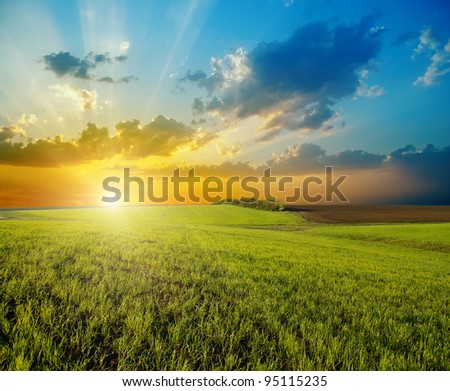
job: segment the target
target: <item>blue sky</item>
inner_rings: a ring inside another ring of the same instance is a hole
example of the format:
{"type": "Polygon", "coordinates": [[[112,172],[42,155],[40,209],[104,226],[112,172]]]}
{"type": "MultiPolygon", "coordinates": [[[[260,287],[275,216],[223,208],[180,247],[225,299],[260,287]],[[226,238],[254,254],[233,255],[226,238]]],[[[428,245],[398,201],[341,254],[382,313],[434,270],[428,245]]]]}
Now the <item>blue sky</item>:
{"type": "MultiPolygon", "coordinates": [[[[434,144],[434,152],[448,155],[450,120],[450,6],[447,1],[344,1],[328,0],[210,1],[22,1],[0,1],[0,43],[3,51],[0,64],[0,116],[2,165],[49,166],[39,149],[44,148],[51,155],[58,141],[71,150],[81,149],[80,135],[90,123],[96,125],[82,138],[104,149],[103,141],[121,137],[121,148],[108,154],[90,153],[69,161],[53,156],[47,160],[57,166],[92,164],[108,166],[127,163],[146,168],[179,165],[196,165],[246,162],[252,167],[297,158],[302,145],[317,145],[330,157],[348,150],[377,155],[382,163],[370,169],[398,172],[400,165],[391,168],[392,160],[421,157],[427,144],[434,144]],[[400,155],[394,153],[406,145],[416,146],[400,155]],[[102,127],[107,127],[106,139],[95,133],[102,127]]],[[[436,180],[445,188],[449,177],[444,174],[436,180]]],[[[403,175],[420,176],[419,172],[402,169],[403,175]]],[[[427,164],[435,170],[443,170],[427,159],[427,164]]],[[[446,201],[448,193],[439,199],[446,201]]]]}

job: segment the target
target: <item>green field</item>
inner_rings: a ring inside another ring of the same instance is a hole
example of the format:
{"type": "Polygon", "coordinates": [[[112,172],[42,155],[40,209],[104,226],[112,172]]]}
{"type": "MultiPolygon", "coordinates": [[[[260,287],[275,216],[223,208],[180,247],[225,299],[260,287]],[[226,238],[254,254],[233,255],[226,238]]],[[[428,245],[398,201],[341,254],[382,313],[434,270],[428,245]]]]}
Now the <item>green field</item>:
{"type": "Polygon", "coordinates": [[[268,212],[226,205],[216,206],[169,206],[101,209],[77,209],[0,212],[0,369],[5,370],[436,370],[450,370],[449,298],[450,294],[450,223],[332,226],[306,223],[298,214],[289,212],[268,212]]]}

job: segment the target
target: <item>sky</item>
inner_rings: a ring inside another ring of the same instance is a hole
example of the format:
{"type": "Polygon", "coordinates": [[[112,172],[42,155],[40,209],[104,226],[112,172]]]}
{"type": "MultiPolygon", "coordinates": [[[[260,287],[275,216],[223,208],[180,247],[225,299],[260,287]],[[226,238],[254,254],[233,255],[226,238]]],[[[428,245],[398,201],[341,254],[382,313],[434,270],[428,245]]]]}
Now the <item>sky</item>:
{"type": "Polygon", "coordinates": [[[450,6],[447,0],[407,1],[269,0],[265,1],[179,0],[172,1],[0,0],[0,208],[103,205],[103,178],[123,175],[124,166],[140,177],[168,175],[176,168],[196,168],[200,176],[260,175],[269,167],[278,176],[323,176],[325,166],[333,166],[335,173],[349,176],[344,186],[349,202],[364,204],[449,204],[450,200],[450,6]]]}

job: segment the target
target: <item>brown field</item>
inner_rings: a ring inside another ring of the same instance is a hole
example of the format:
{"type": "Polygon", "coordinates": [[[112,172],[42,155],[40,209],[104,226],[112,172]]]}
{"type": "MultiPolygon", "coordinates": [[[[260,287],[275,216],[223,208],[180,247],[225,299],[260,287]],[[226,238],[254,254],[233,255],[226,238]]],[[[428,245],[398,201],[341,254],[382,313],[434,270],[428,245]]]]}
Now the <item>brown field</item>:
{"type": "Polygon", "coordinates": [[[291,211],[296,211],[309,221],[320,223],[331,223],[335,224],[342,223],[384,223],[433,222],[450,222],[450,206],[416,206],[394,205],[387,206],[375,205],[368,206],[364,205],[316,205],[312,206],[292,205],[286,208],[291,211]]]}

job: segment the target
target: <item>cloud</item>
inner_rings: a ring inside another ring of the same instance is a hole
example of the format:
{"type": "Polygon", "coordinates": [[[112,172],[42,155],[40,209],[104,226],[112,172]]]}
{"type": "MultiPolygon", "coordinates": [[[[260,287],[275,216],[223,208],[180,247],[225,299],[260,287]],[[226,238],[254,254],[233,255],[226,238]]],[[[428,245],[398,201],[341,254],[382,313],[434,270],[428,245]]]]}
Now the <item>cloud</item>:
{"type": "Polygon", "coordinates": [[[18,121],[18,124],[23,127],[27,127],[34,124],[38,121],[38,117],[34,114],[30,114],[27,116],[24,112],[20,117],[18,121]]]}
{"type": "Polygon", "coordinates": [[[25,145],[22,143],[13,143],[9,140],[4,141],[0,141],[0,163],[15,165],[27,165],[39,167],[45,167],[58,166],[63,162],[66,164],[75,164],[80,162],[79,152],[73,143],[63,142],[60,136],[43,140],[40,139],[34,140],[25,145]]]}
{"type": "Polygon", "coordinates": [[[191,125],[199,125],[203,124],[207,122],[206,119],[202,118],[200,118],[196,120],[196,119],[191,120],[191,125]]]}
{"type": "Polygon", "coordinates": [[[427,28],[421,31],[420,40],[418,45],[414,50],[414,55],[411,57],[414,59],[419,55],[423,53],[429,54],[431,62],[424,74],[418,77],[414,83],[417,86],[425,86],[425,87],[439,83],[442,80],[443,76],[450,72],[450,38],[446,44],[442,44],[437,37],[434,31],[430,28],[427,28]]]}
{"type": "MultiPolygon", "coordinates": [[[[227,178],[234,176],[261,176],[265,169],[270,168],[273,176],[300,176],[316,174],[322,175],[326,166],[332,166],[336,172],[362,178],[366,175],[367,181],[367,189],[372,190],[386,201],[398,203],[403,202],[430,204],[435,203],[450,204],[450,174],[448,170],[450,163],[450,147],[439,149],[431,145],[425,146],[421,151],[410,145],[387,154],[380,154],[359,150],[347,149],[334,154],[327,154],[325,150],[316,144],[302,144],[289,147],[279,153],[274,153],[271,159],[261,166],[253,167],[247,162],[240,162],[234,163],[227,161],[217,165],[194,165],[196,175],[203,177],[212,176],[227,178]],[[397,178],[410,186],[403,192],[396,192],[390,194],[386,189],[375,189],[371,183],[371,178],[397,178]]],[[[172,165],[150,170],[145,170],[139,175],[163,175],[170,176],[177,167],[172,165]]],[[[179,168],[186,171],[193,166],[179,168]]]]}
{"type": "Polygon", "coordinates": [[[408,145],[389,154],[387,162],[391,165],[406,171],[416,178],[423,180],[428,180],[432,181],[437,180],[444,182],[450,187],[450,172],[447,167],[450,167],[450,147],[440,149],[431,144],[427,144],[422,150],[417,150],[413,145],[408,145]]]}
{"type": "Polygon", "coordinates": [[[280,153],[273,153],[272,157],[267,163],[267,167],[271,167],[275,173],[283,174],[298,175],[306,174],[314,172],[323,171],[325,166],[332,166],[336,169],[355,170],[364,170],[377,168],[381,167],[382,163],[386,158],[386,155],[378,154],[374,154],[360,150],[345,150],[332,155],[327,155],[325,151],[319,145],[306,143],[300,145],[296,145],[289,147],[280,153]]]}
{"type": "Polygon", "coordinates": [[[100,160],[114,156],[117,152],[115,144],[109,136],[109,130],[105,127],[100,128],[96,125],[92,123],[88,123],[86,129],[82,131],[79,138],[73,141],[73,143],[79,151],[80,159],[87,160],[100,160]]]}
{"type": "Polygon", "coordinates": [[[128,159],[138,159],[150,156],[169,156],[181,148],[196,150],[206,145],[217,137],[216,133],[201,129],[195,130],[175,120],[159,115],[146,125],[141,125],[139,120],[135,120],[119,122],[115,127],[115,134],[111,137],[107,128],[88,123],[86,128],[80,134],[78,138],[68,141],[64,141],[61,135],[52,138],[40,139],[33,139],[29,138],[27,143],[13,141],[15,135],[24,136],[16,125],[7,126],[0,128],[0,164],[23,165],[41,167],[55,167],[65,165],[79,164],[95,160],[102,160],[118,155],[128,159]]]}
{"type": "Polygon", "coordinates": [[[450,205],[450,172],[447,167],[450,167],[450,146],[440,149],[431,144],[427,144],[422,150],[417,150],[414,146],[410,145],[392,152],[388,157],[385,164],[391,168],[399,170],[405,174],[410,178],[411,182],[417,185],[418,191],[407,198],[404,202],[415,203],[420,203],[429,204],[429,203],[450,205]]]}
{"type": "Polygon", "coordinates": [[[97,81],[102,82],[114,84],[127,83],[131,82],[139,79],[132,75],[129,76],[123,77],[119,79],[115,80],[112,78],[108,76],[97,79],[97,81]]]}
{"type": "Polygon", "coordinates": [[[129,58],[125,55],[119,55],[121,56],[116,56],[115,58],[118,62],[122,63],[127,61],[128,59],[129,58]]]}
{"type": "Polygon", "coordinates": [[[96,64],[91,62],[86,59],[82,60],[72,55],[68,52],[64,52],[60,51],[59,53],[53,53],[43,56],[42,59],[46,66],[46,69],[51,71],[55,73],[58,77],[62,77],[68,75],[78,78],[83,79],[89,79],[93,78],[89,75],[89,71],[91,68],[95,68],[96,64]]]}
{"type": "Polygon", "coordinates": [[[389,31],[385,26],[381,26],[377,25],[372,27],[371,27],[369,31],[371,35],[380,35],[385,32],[389,31]]]}
{"type": "MultiPolygon", "coordinates": [[[[265,119],[259,140],[270,139],[285,129],[292,130],[311,130],[329,128],[329,121],[335,116],[334,104],[341,99],[355,94],[359,85],[359,72],[372,60],[376,57],[381,48],[380,36],[386,29],[374,25],[375,17],[371,15],[352,25],[338,25],[332,28],[327,23],[314,23],[300,27],[288,40],[259,43],[253,50],[247,52],[241,49],[220,59],[211,58],[211,72],[208,76],[204,71],[189,71],[179,80],[179,84],[192,83],[206,90],[208,96],[194,100],[193,109],[194,113],[200,115],[206,112],[223,115],[228,113],[238,120],[254,116],[265,119]]],[[[370,94],[381,93],[380,89],[373,88],[370,94]]]]}
{"type": "Polygon", "coordinates": [[[130,42],[128,41],[124,41],[120,43],[119,49],[120,53],[127,53],[131,46],[130,42]]]}
{"type": "Polygon", "coordinates": [[[450,172],[448,168],[450,164],[450,146],[440,149],[430,144],[421,149],[416,149],[412,144],[386,154],[376,154],[360,150],[345,150],[329,155],[319,146],[315,144],[302,144],[289,147],[280,153],[274,153],[272,157],[262,168],[271,168],[274,175],[304,175],[323,172],[325,166],[333,166],[335,170],[348,173],[355,173],[370,170],[380,170],[389,175],[400,173],[416,190],[397,201],[416,203],[429,203],[450,204],[450,172]]]}
{"type": "Polygon", "coordinates": [[[152,155],[166,156],[171,154],[174,150],[190,141],[193,130],[182,124],[172,119],[168,119],[161,115],[156,117],[147,125],[141,126],[139,120],[126,121],[118,123],[115,127],[117,135],[117,142],[122,154],[126,157],[131,158],[137,158],[152,155]]]}
{"type": "MultiPolygon", "coordinates": [[[[58,77],[71,77],[86,80],[94,80],[102,82],[115,82],[111,77],[105,76],[96,76],[93,72],[99,65],[110,65],[116,62],[123,63],[129,58],[124,54],[114,57],[112,57],[110,53],[97,53],[91,52],[82,59],[75,56],[68,52],[61,51],[57,53],[54,52],[43,56],[40,60],[46,65],[46,69],[51,71],[58,77]]],[[[137,79],[133,76],[128,76],[120,79],[118,82],[128,82],[137,79]]]]}
{"type": "Polygon", "coordinates": [[[366,81],[368,77],[369,72],[365,69],[364,69],[358,74],[360,75],[359,84],[359,85],[356,91],[356,95],[359,96],[367,97],[380,96],[385,94],[386,92],[383,86],[377,85],[369,86],[366,81]]]}
{"type": "Polygon", "coordinates": [[[216,145],[216,148],[218,152],[221,157],[227,156],[229,157],[233,157],[237,154],[241,152],[242,148],[241,144],[238,142],[236,142],[229,146],[221,142],[216,145]]]}
{"type": "Polygon", "coordinates": [[[116,153],[109,137],[107,128],[99,128],[94,124],[88,123],[86,129],[82,131],[78,139],[69,141],[64,141],[62,135],[44,139],[31,139],[27,144],[19,143],[12,143],[10,139],[3,142],[0,139],[0,152],[1,150],[0,162],[13,165],[22,165],[40,167],[55,167],[63,165],[69,165],[78,164],[92,160],[104,159],[112,156],[116,153]]]}
{"type": "Polygon", "coordinates": [[[238,48],[235,52],[227,55],[222,59],[220,58],[211,58],[210,62],[211,66],[211,73],[209,76],[204,72],[200,70],[193,72],[188,70],[184,77],[183,77],[178,80],[178,87],[185,82],[191,82],[197,84],[199,88],[205,88],[209,95],[218,90],[226,90],[231,88],[237,83],[243,82],[250,75],[251,71],[248,62],[248,55],[242,48],[238,48]]]}
{"type": "Polygon", "coordinates": [[[212,141],[218,137],[218,132],[208,131],[202,128],[200,128],[194,132],[190,143],[188,146],[191,151],[194,151],[199,149],[208,144],[212,141]]]}
{"type": "Polygon", "coordinates": [[[17,136],[21,137],[25,137],[26,135],[23,129],[15,125],[10,125],[8,126],[4,126],[0,128],[0,143],[5,142],[11,142],[12,139],[17,136]]]}
{"type": "Polygon", "coordinates": [[[13,130],[9,127],[5,127],[7,126],[0,128],[0,142],[9,141],[15,135],[13,130]]]}
{"type": "Polygon", "coordinates": [[[128,76],[126,76],[121,78],[116,81],[116,83],[128,83],[132,81],[137,81],[138,79],[138,78],[132,75],[128,76]]]}
{"type": "Polygon", "coordinates": [[[91,91],[85,89],[81,89],[75,86],[65,83],[67,84],[57,84],[49,86],[49,87],[57,97],[60,97],[68,99],[76,106],[82,111],[93,110],[97,108],[97,93],[95,90],[91,91]]]}
{"type": "Polygon", "coordinates": [[[435,32],[432,28],[427,28],[423,29],[419,37],[419,42],[418,46],[414,49],[415,53],[415,55],[419,54],[428,50],[433,50],[433,51],[437,50],[440,44],[435,32]]]}
{"type": "MultiPolygon", "coordinates": [[[[269,120],[265,122],[260,131],[281,131],[281,129],[296,130],[300,129],[309,130],[320,129],[324,124],[335,116],[336,112],[330,108],[332,101],[325,100],[305,106],[303,111],[294,116],[290,112],[278,114],[269,120]]],[[[270,136],[275,133],[269,132],[270,136]]]]}
{"type": "Polygon", "coordinates": [[[108,76],[104,77],[102,77],[98,79],[96,80],[100,82],[111,83],[115,83],[114,79],[108,76]]]}

